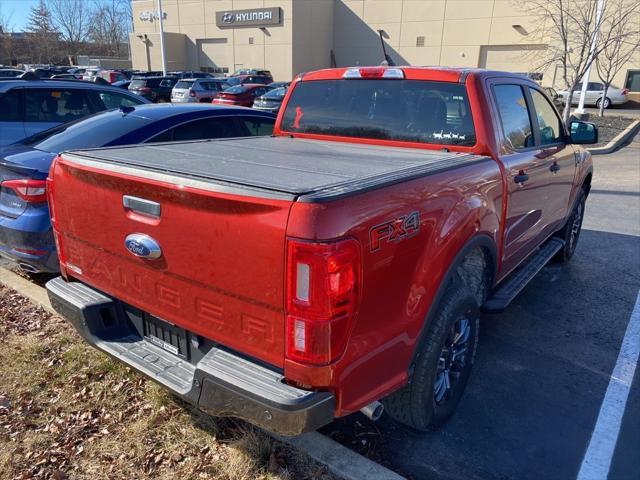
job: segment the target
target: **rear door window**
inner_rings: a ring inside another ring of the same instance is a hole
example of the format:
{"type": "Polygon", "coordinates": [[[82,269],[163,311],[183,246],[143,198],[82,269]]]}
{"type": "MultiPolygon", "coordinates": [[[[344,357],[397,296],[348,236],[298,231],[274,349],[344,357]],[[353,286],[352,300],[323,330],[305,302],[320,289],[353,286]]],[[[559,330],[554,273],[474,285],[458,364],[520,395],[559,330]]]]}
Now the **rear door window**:
{"type": "Polygon", "coordinates": [[[239,136],[232,117],[221,117],[219,118],[213,118],[196,120],[173,128],[173,140],[178,141],[197,140],[211,138],[227,138],[239,136]]]}
{"type": "Polygon", "coordinates": [[[90,90],[87,93],[93,104],[96,111],[100,111],[118,108],[122,106],[135,106],[141,104],[141,101],[137,101],[128,96],[113,92],[102,92],[90,90]]]}
{"type": "Polygon", "coordinates": [[[495,100],[497,105],[503,132],[507,146],[513,149],[520,149],[532,147],[534,146],[531,123],[523,90],[520,85],[495,85],[493,88],[495,100]]]}
{"type": "Polygon", "coordinates": [[[30,122],[65,122],[84,117],[95,111],[91,106],[87,96],[85,90],[79,89],[25,89],[25,121],[30,122]]]}
{"type": "Polygon", "coordinates": [[[239,125],[239,130],[238,135],[243,136],[262,136],[271,135],[273,132],[273,128],[275,121],[275,119],[248,116],[241,116],[236,118],[239,125]]]}
{"type": "Polygon", "coordinates": [[[4,122],[8,122],[22,121],[22,97],[20,89],[13,89],[1,95],[0,96],[0,121],[4,122]]]}

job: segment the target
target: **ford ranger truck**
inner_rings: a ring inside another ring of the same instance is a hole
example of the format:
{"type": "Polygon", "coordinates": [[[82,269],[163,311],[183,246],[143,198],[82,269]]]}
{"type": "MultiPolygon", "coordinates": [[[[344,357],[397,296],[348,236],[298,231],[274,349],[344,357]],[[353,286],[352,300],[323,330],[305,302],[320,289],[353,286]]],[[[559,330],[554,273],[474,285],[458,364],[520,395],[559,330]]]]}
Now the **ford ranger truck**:
{"type": "Polygon", "coordinates": [[[478,340],[480,312],[501,312],[551,258],[566,263],[575,252],[592,175],[591,156],[577,144],[597,141],[595,125],[573,121],[566,129],[552,103],[537,84],[521,76],[483,70],[401,67],[330,68],[297,76],[288,92],[271,137],[238,138],[62,152],[51,167],[46,186],[62,275],[46,284],[52,304],[88,343],[138,371],[212,415],[239,417],[274,432],[294,436],[360,410],[375,419],[385,410],[394,419],[421,431],[436,428],[449,418],[458,404],[471,370],[478,340]]]}

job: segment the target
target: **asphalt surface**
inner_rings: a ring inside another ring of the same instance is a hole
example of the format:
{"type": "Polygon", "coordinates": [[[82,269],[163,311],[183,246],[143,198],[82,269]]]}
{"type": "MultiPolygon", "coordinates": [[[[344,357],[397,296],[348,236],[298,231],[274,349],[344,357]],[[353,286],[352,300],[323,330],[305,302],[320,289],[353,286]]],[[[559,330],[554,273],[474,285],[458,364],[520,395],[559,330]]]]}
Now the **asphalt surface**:
{"type": "MultiPolygon", "coordinates": [[[[375,424],[359,413],[342,419],[323,429],[324,433],[409,478],[422,479],[575,479],[591,437],[640,287],[640,135],[630,145],[613,154],[594,157],[595,171],[592,192],[588,200],[582,234],[574,258],[567,266],[549,265],[537,276],[503,314],[482,317],[481,336],[473,373],[456,414],[442,430],[427,434],[417,433],[397,425],[385,415],[375,424]]],[[[630,392],[608,479],[640,480],[640,371],[638,367],[630,392]]]]}

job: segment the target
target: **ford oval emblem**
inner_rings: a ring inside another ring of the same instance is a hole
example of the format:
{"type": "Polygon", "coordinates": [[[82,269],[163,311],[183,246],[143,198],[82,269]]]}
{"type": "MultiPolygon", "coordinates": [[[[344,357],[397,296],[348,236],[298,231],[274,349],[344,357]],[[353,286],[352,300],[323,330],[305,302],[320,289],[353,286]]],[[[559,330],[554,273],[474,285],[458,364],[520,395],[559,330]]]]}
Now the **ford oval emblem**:
{"type": "Polygon", "coordinates": [[[149,259],[158,259],[162,254],[160,246],[154,239],[147,235],[139,233],[135,233],[127,236],[125,240],[125,248],[132,254],[138,257],[149,259]]]}

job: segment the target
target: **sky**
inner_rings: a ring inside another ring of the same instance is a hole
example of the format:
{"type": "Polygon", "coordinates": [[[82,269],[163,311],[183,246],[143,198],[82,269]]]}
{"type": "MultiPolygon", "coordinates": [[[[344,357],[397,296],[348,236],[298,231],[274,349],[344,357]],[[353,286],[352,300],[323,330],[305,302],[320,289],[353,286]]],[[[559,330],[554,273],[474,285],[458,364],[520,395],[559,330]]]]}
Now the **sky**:
{"type": "Polygon", "coordinates": [[[31,7],[38,4],[38,0],[0,0],[0,11],[3,17],[10,17],[9,25],[11,26],[13,31],[21,31],[26,27],[31,7]]]}
{"type": "MultiPolygon", "coordinates": [[[[10,17],[9,25],[13,31],[23,31],[26,27],[28,23],[28,18],[30,13],[31,7],[38,4],[40,0],[0,0],[0,15],[5,18],[10,17]]],[[[101,1],[109,1],[107,0],[98,0],[101,1]]],[[[45,0],[46,5],[47,0],[45,0]]]]}

